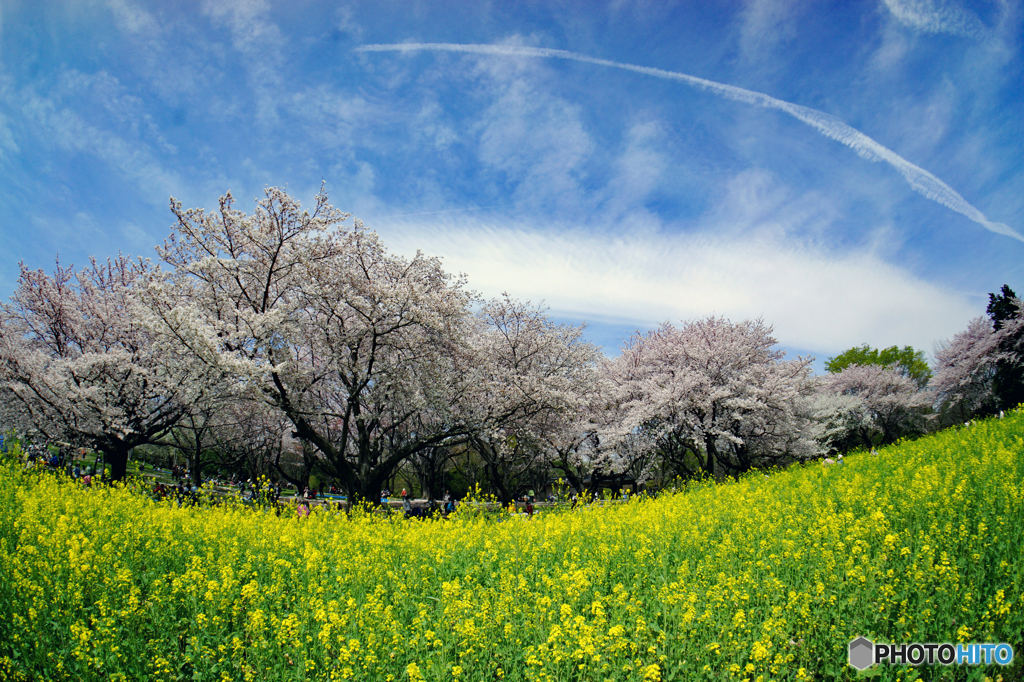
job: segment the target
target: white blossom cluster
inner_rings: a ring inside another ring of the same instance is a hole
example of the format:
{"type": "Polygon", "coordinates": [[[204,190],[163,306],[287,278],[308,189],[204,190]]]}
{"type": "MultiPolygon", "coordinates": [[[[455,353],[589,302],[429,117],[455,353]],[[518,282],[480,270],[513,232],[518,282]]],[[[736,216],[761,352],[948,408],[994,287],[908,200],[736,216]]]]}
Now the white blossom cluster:
{"type": "Polygon", "coordinates": [[[1010,299],[1018,313],[999,329],[995,329],[991,321],[983,317],[974,318],[966,329],[956,334],[948,344],[936,353],[936,371],[931,386],[938,401],[955,406],[960,412],[959,417],[965,420],[979,412],[996,410],[994,384],[1000,363],[1020,366],[1024,359],[1024,306],[1020,299],[1010,299]]]}

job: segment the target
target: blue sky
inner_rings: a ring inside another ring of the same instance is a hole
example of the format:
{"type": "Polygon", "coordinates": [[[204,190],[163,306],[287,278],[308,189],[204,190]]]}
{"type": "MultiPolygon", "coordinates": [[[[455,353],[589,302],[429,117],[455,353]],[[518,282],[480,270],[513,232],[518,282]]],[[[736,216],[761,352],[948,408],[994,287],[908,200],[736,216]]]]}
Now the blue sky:
{"type": "Polygon", "coordinates": [[[760,316],[772,324],[783,348],[823,359],[853,345],[911,345],[928,353],[984,311],[988,293],[1006,283],[1024,290],[1024,9],[1019,2],[751,0],[747,2],[462,2],[272,3],[247,0],[188,2],[0,0],[0,297],[13,292],[19,261],[43,269],[123,252],[148,257],[172,229],[168,198],[211,209],[228,189],[246,211],[266,185],[281,185],[308,203],[324,180],[334,205],[362,219],[394,252],[442,255],[449,271],[466,273],[471,287],[490,297],[503,292],[546,305],[559,320],[589,323],[588,337],[613,355],[628,331],[717,313],[735,320],[760,316]]]}

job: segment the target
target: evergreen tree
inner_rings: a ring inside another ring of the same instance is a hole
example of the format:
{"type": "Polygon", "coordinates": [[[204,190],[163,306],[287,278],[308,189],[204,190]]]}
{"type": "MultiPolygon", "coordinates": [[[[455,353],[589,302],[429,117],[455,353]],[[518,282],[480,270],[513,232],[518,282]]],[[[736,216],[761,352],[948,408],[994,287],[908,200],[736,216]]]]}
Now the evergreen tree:
{"type": "Polygon", "coordinates": [[[995,332],[1002,332],[998,349],[1003,356],[996,365],[993,390],[1002,409],[1011,409],[1024,402],[1024,326],[1018,322],[1021,315],[1021,300],[1009,286],[1004,284],[999,294],[989,294],[988,314],[991,319],[995,332]]]}

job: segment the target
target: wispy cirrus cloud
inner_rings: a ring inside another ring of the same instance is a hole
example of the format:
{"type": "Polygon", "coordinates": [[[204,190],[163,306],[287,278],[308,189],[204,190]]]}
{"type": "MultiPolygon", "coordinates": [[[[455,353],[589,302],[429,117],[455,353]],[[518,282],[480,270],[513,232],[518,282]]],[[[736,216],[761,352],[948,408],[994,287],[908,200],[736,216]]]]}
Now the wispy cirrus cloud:
{"type": "Polygon", "coordinates": [[[810,226],[822,226],[839,217],[828,197],[798,193],[764,171],[744,171],[729,180],[717,206],[682,231],[652,215],[585,223],[523,221],[492,212],[446,212],[427,215],[372,218],[368,224],[378,230],[390,248],[411,257],[417,250],[443,258],[448,271],[465,273],[472,288],[491,298],[505,292],[519,298],[547,304],[562,319],[585,320],[621,330],[650,328],[663,321],[675,321],[717,314],[735,320],[762,317],[774,326],[782,345],[831,354],[863,341],[879,347],[909,344],[925,350],[959,330],[977,311],[977,301],[893,261],[885,226],[877,228],[860,242],[837,248],[820,239],[810,226]]]}
{"type": "Polygon", "coordinates": [[[20,151],[13,134],[3,113],[0,113],[0,161],[9,154],[16,154],[20,151]]]}
{"type": "Polygon", "coordinates": [[[586,167],[596,150],[596,144],[583,122],[580,107],[539,85],[536,75],[503,60],[495,60],[478,67],[477,71],[488,89],[491,103],[482,113],[474,127],[479,161],[499,174],[515,187],[515,201],[525,204],[547,206],[549,210],[567,206],[573,209],[586,194],[584,186],[586,167]]]}
{"type": "Polygon", "coordinates": [[[280,93],[284,90],[282,79],[285,58],[283,53],[286,42],[280,30],[269,18],[270,4],[265,0],[206,0],[203,4],[203,10],[214,22],[227,28],[230,32],[233,48],[244,58],[244,65],[248,73],[249,86],[255,98],[257,120],[266,127],[279,122],[280,93]]]}
{"type": "Polygon", "coordinates": [[[899,343],[926,349],[956,332],[977,311],[963,295],[927,281],[880,258],[869,249],[835,252],[803,240],[782,238],[771,230],[733,235],[711,229],[681,235],[631,231],[616,237],[566,225],[546,230],[525,228],[498,220],[459,218],[418,221],[387,221],[381,225],[389,244],[409,256],[418,249],[443,257],[447,270],[466,273],[472,287],[491,297],[503,292],[536,302],[544,301],[557,316],[645,329],[667,320],[675,321],[716,314],[738,319],[762,317],[774,325],[778,339],[785,345],[833,353],[861,340],[882,347],[899,343]]]}
{"type": "Polygon", "coordinates": [[[766,64],[765,56],[773,53],[796,36],[796,20],[802,8],[802,0],[748,0],[740,14],[739,39],[740,54],[747,64],[761,68],[766,64]]]}
{"type": "Polygon", "coordinates": [[[32,131],[34,145],[87,154],[108,164],[111,168],[147,193],[156,188],[173,193],[180,190],[183,184],[180,176],[161,161],[161,152],[174,151],[147,122],[132,96],[125,94],[115,79],[106,73],[88,74],[67,70],[61,74],[55,89],[41,92],[31,87],[13,92],[13,105],[18,107],[23,118],[35,122],[32,131]],[[96,123],[96,117],[84,113],[89,106],[106,113],[114,125],[96,123]],[[135,115],[125,115],[125,109],[130,110],[135,115]]]}
{"type": "Polygon", "coordinates": [[[162,28],[156,19],[142,7],[127,0],[107,0],[107,7],[111,10],[117,25],[121,30],[131,34],[142,34],[147,36],[154,37],[162,33],[162,28]]]}
{"type": "Polygon", "coordinates": [[[867,160],[886,163],[898,171],[915,192],[964,216],[988,230],[1024,242],[1024,235],[1007,225],[989,219],[951,187],[930,172],[912,163],[863,133],[830,114],[775,98],[762,93],[677,72],[602,59],[563,50],[512,45],[494,45],[430,43],[402,43],[398,44],[371,44],[355,48],[360,52],[373,52],[444,51],[512,57],[556,58],[620,69],[683,83],[728,99],[750,105],[781,111],[817,130],[823,135],[848,147],[867,160]]]}
{"type": "Polygon", "coordinates": [[[983,37],[987,31],[979,18],[968,9],[948,0],[881,0],[894,18],[910,28],[927,33],[944,33],[975,38],[983,37]]]}

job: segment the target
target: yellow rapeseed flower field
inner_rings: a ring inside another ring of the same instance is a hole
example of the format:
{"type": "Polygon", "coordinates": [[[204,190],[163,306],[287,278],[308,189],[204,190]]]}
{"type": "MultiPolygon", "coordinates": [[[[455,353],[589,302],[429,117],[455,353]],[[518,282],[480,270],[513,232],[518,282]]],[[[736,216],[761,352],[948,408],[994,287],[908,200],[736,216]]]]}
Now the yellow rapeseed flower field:
{"type": "MultiPolygon", "coordinates": [[[[509,516],[505,521],[463,510],[444,521],[410,521],[368,513],[315,512],[305,519],[253,510],[239,504],[181,509],[128,489],[89,488],[9,462],[0,466],[0,678],[12,680],[537,680],[822,680],[860,677],[847,663],[847,642],[861,634],[875,641],[973,642],[1006,641],[1023,657],[1024,411],[847,459],[845,466],[808,465],[781,472],[758,472],[728,483],[692,484],[671,494],[614,505],[546,511],[529,520],[509,516]]],[[[1020,658],[1010,669],[875,668],[871,673],[887,680],[981,673],[1007,679],[1021,676],[1020,658]]]]}

